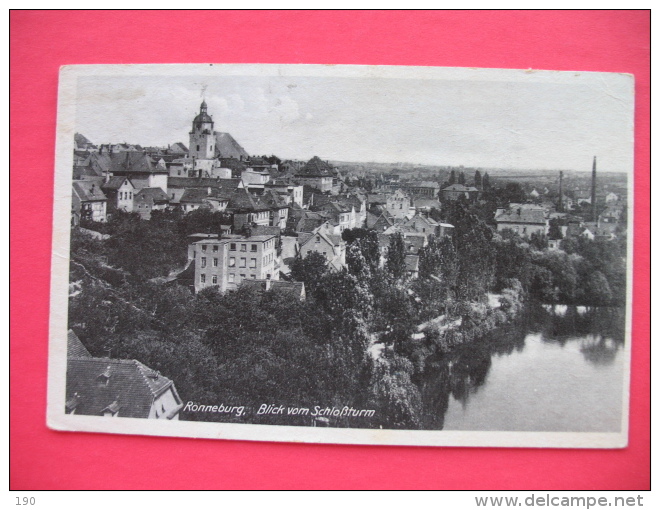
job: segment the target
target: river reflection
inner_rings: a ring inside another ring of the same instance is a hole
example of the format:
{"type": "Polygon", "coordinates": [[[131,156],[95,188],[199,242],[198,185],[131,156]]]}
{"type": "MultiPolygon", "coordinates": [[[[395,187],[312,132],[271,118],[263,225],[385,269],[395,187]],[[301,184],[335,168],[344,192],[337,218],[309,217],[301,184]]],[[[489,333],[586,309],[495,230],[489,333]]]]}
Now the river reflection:
{"type": "Polygon", "coordinates": [[[544,307],[538,306],[530,309],[520,322],[493,332],[478,342],[459,347],[448,354],[428,361],[421,385],[423,404],[423,429],[464,430],[589,431],[614,432],[620,430],[623,382],[624,309],[614,308],[544,307]]]}

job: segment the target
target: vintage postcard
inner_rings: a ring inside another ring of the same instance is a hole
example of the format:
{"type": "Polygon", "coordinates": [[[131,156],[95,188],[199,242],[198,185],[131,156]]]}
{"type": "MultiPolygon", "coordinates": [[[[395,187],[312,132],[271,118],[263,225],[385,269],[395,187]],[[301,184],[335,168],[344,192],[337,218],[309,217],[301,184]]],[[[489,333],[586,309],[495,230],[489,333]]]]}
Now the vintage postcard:
{"type": "Polygon", "coordinates": [[[630,75],[584,72],[371,66],[275,65],[208,65],[68,65],[60,73],[55,185],[48,407],[48,425],[57,430],[271,441],[409,445],[617,448],[627,445],[629,400],[634,78],[630,75]]]}

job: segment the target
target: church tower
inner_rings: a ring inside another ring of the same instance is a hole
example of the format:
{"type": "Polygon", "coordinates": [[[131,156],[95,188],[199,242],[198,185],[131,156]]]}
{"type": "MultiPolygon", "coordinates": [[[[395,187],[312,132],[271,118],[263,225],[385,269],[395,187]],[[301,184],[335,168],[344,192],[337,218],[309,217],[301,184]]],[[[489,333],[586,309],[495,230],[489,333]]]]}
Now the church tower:
{"type": "Polygon", "coordinates": [[[189,133],[190,137],[189,150],[190,157],[197,159],[213,159],[215,155],[215,139],[213,129],[213,121],[211,117],[207,112],[207,103],[203,101],[200,107],[200,113],[194,118],[191,132],[189,133]]]}

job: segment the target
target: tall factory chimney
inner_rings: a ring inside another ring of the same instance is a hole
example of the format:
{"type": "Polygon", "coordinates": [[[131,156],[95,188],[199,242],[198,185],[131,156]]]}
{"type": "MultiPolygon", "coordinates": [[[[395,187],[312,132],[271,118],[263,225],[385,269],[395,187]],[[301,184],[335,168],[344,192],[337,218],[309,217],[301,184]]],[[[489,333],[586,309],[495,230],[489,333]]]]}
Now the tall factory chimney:
{"type": "Polygon", "coordinates": [[[592,175],[591,201],[592,217],[592,221],[597,221],[596,210],[596,157],[595,155],[593,160],[592,175]]]}
{"type": "Polygon", "coordinates": [[[558,209],[559,213],[564,211],[564,206],[563,185],[563,171],[559,171],[559,200],[558,209]]]}

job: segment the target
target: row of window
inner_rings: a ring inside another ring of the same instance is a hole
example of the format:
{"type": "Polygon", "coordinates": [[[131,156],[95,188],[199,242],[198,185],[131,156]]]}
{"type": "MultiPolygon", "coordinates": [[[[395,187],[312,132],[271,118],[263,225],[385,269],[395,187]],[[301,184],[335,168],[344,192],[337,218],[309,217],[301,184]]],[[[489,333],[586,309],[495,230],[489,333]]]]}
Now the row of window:
{"type": "MultiPolygon", "coordinates": [[[[239,267],[244,268],[246,267],[247,260],[245,257],[241,257],[239,261],[239,267]]],[[[230,257],[229,260],[229,267],[235,267],[236,265],[236,261],[235,257],[230,257]]],[[[256,268],[257,259],[255,258],[251,258],[250,261],[250,268],[256,268]]]]}
{"type": "MultiPolygon", "coordinates": [[[[236,275],[232,273],[228,275],[228,281],[231,283],[236,283],[236,275]]],[[[218,276],[214,274],[211,278],[211,282],[214,286],[218,284],[218,276]]],[[[200,283],[205,284],[207,280],[206,274],[200,274],[200,283]]],[[[238,282],[247,278],[246,274],[240,274],[238,280],[238,282]]],[[[250,274],[249,277],[251,279],[256,279],[256,274],[250,274]]],[[[267,276],[270,277],[270,275],[267,276]]]]}
{"type": "MultiPolygon", "coordinates": [[[[264,249],[272,248],[275,243],[271,240],[264,243],[264,249]]],[[[230,251],[238,251],[238,243],[230,243],[230,251]]],[[[250,252],[258,252],[258,244],[250,244],[250,252]]],[[[240,252],[248,252],[247,245],[240,243],[240,252]]],[[[203,244],[202,243],[201,248],[201,252],[207,252],[209,245],[203,244]]],[[[212,250],[215,254],[219,251],[219,245],[215,244],[212,246],[212,250]]]]}
{"type": "Polygon", "coordinates": [[[119,195],[119,199],[122,200],[130,200],[133,198],[133,194],[131,191],[125,192],[121,192],[120,190],[119,195]]]}
{"type": "MultiPolygon", "coordinates": [[[[205,257],[201,257],[201,261],[200,265],[202,269],[203,268],[207,267],[207,258],[205,257]]],[[[213,258],[212,261],[212,267],[218,267],[218,263],[219,259],[217,258],[213,258]]]]}

